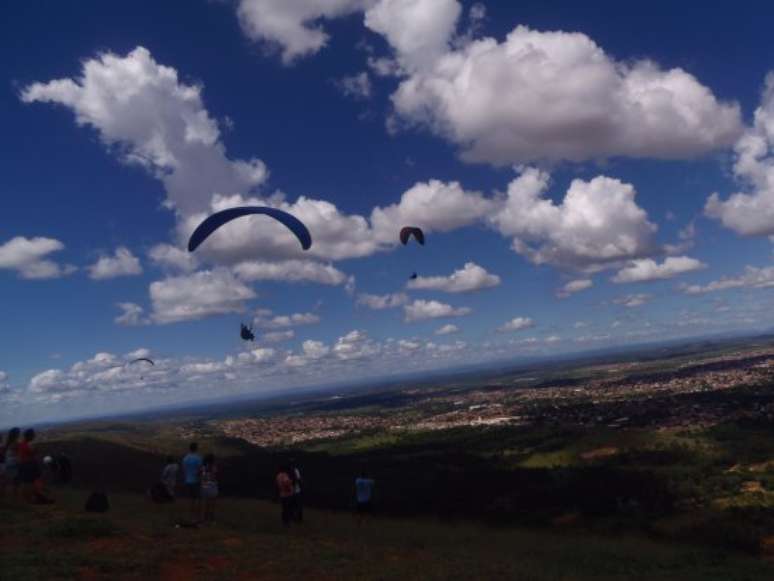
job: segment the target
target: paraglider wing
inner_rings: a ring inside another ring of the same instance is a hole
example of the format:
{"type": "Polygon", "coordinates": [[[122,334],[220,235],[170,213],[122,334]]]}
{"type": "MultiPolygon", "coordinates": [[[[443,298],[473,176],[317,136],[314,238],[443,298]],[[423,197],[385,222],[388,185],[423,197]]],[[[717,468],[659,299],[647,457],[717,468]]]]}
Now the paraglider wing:
{"type": "Polygon", "coordinates": [[[403,227],[400,232],[400,240],[404,246],[407,244],[410,237],[413,236],[419,244],[424,245],[425,243],[425,239],[423,231],[417,227],[403,227]]]}
{"type": "Polygon", "coordinates": [[[311,234],[305,225],[291,214],[275,208],[255,206],[245,206],[243,207],[230,208],[213,214],[206,218],[195,230],[189,240],[188,249],[191,253],[216,230],[230,221],[247,215],[262,214],[269,216],[283,224],[296,236],[304,250],[308,250],[312,244],[311,234]]]}
{"type": "Polygon", "coordinates": [[[411,281],[412,280],[416,280],[418,278],[418,274],[415,272],[409,277],[411,281]]]}
{"type": "Polygon", "coordinates": [[[130,360],[130,364],[133,364],[139,362],[143,362],[143,361],[155,366],[155,362],[148,358],[138,358],[131,361],[130,360]]]}

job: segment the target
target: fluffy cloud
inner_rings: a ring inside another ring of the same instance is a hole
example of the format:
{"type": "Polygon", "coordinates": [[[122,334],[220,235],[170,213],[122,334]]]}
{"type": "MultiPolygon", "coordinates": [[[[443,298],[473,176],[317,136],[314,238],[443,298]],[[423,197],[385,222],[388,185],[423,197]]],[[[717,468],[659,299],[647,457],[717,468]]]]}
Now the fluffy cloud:
{"type": "Polygon", "coordinates": [[[0,246],[0,269],[16,270],[21,278],[30,279],[43,279],[58,278],[74,271],[74,267],[68,266],[62,266],[51,260],[46,258],[50,254],[64,249],[64,244],[55,239],[40,237],[31,238],[21,237],[15,237],[0,246]]]}
{"type": "Polygon", "coordinates": [[[562,288],[558,290],[556,294],[558,298],[566,298],[576,293],[587,289],[593,287],[593,281],[590,279],[576,279],[565,284],[562,288]]]}
{"type": "Polygon", "coordinates": [[[742,235],[774,235],[774,73],[768,73],[760,105],[755,112],[753,126],[744,133],[735,146],[736,161],[734,167],[734,173],[739,182],[747,186],[747,192],[736,192],[723,202],[717,193],[712,194],[708,200],[705,209],[706,214],[721,221],[723,225],[742,235]]]}
{"type": "Polygon", "coordinates": [[[625,259],[637,258],[654,251],[653,235],[657,227],[648,220],[646,212],[635,203],[636,192],[632,186],[611,178],[599,176],[589,181],[574,179],[560,205],[543,196],[548,187],[549,175],[534,168],[527,168],[520,176],[511,182],[501,209],[489,218],[494,227],[504,235],[513,237],[513,249],[536,264],[552,264],[560,267],[586,271],[598,270],[625,259]]]}
{"type": "Polygon", "coordinates": [[[648,294],[638,293],[640,294],[632,294],[619,297],[613,300],[613,303],[619,305],[629,308],[635,308],[643,305],[650,301],[652,296],[648,294]]]}
{"type": "Polygon", "coordinates": [[[346,282],[347,278],[345,274],[331,265],[308,260],[284,260],[277,262],[258,261],[254,260],[238,263],[233,269],[240,279],[247,281],[271,280],[289,282],[311,282],[328,285],[340,285],[346,282]]]}
{"type": "Polygon", "coordinates": [[[189,275],[167,278],[150,284],[150,296],[153,308],[152,318],[155,322],[163,324],[198,319],[214,315],[243,312],[246,301],[256,297],[254,291],[235,278],[233,274],[223,268],[210,271],[202,271],[189,275]]]}
{"type": "Polygon", "coordinates": [[[496,208],[494,201],[486,199],[480,193],[465,191],[458,182],[442,182],[438,180],[417,183],[403,194],[399,203],[382,208],[375,208],[370,216],[376,239],[383,243],[396,243],[396,225],[409,225],[421,227],[425,232],[439,231],[446,232],[476,223],[496,208]]]}
{"type": "MultiPolygon", "coordinates": [[[[739,105],[718,102],[710,90],[683,69],[664,70],[652,61],[616,62],[583,33],[541,32],[519,25],[501,43],[490,37],[465,43],[461,48],[417,61],[409,48],[388,33],[384,33],[406,69],[406,77],[393,97],[396,114],[407,121],[426,127],[463,148],[464,159],[501,165],[547,160],[579,161],[617,156],[670,158],[692,157],[732,143],[740,131],[739,105]],[[504,94],[519,95],[514,99],[503,99],[504,94]]],[[[393,20],[397,26],[400,16],[396,14],[393,20]]]]}
{"type": "Polygon", "coordinates": [[[402,65],[411,71],[429,68],[443,55],[448,51],[450,38],[454,32],[461,8],[457,0],[379,0],[365,13],[365,24],[369,29],[384,36],[388,42],[395,50],[402,65]]]}
{"type": "Polygon", "coordinates": [[[509,321],[497,329],[503,332],[509,332],[518,331],[529,328],[533,327],[534,323],[532,319],[528,317],[516,317],[509,321]]]}
{"type": "Polygon", "coordinates": [[[441,327],[435,331],[435,334],[440,336],[454,334],[459,332],[459,328],[453,324],[446,324],[441,327]]]}
{"type": "Polygon", "coordinates": [[[239,21],[243,31],[251,40],[266,43],[270,46],[278,46],[281,50],[283,63],[289,64],[296,58],[316,53],[326,45],[329,37],[319,24],[319,20],[336,18],[362,10],[371,2],[367,0],[240,0],[237,11],[239,21]]]}
{"type": "Polygon", "coordinates": [[[639,259],[630,262],[611,279],[613,283],[630,283],[669,279],[684,273],[692,272],[706,268],[705,264],[696,259],[685,256],[678,257],[667,257],[660,265],[654,259],[639,259]]]}
{"type": "Polygon", "coordinates": [[[359,360],[373,357],[381,351],[381,346],[369,339],[366,333],[358,330],[354,330],[338,339],[332,348],[332,352],[337,359],[347,361],[359,360]]]}
{"type": "Polygon", "coordinates": [[[118,308],[123,312],[113,320],[117,324],[127,326],[135,326],[147,324],[148,320],[144,316],[144,308],[134,303],[129,302],[117,303],[118,308]]]}
{"type": "Polygon", "coordinates": [[[297,326],[315,324],[320,322],[320,317],[312,313],[296,313],[289,315],[275,315],[269,310],[262,309],[257,312],[253,323],[258,327],[268,329],[282,329],[297,326]]]}
{"type": "Polygon", "coordinates": [[[148,255],[154,264],[162,268],[184,272],[191,272],[198,267],[198,262],[195,256],[191,253],[181,248],[167,244],[162,243],[154,246],[149,250],[148,255]]]}
{"type": "Polygon", "coordinates": [[[743,274],[737,277],[724,277],[716,281],[711,282],[706,285],[684,285],[680,288],[687,294],[702,294],[735,288],[767,288],[774,287],[774,267],[762,267],[746,266],[743,274]]]}
{"type": "Polygon", "coordinates": [[[180,83],[176,69],[158,64],[145,47],[138,47],[125,56],[105,53],[83,62],[81,76],[31,84],[23,89],[20,96],[25,103],[46,102],[64,105],[75,113],[77,123],[95,128],[105,145],[120,153],[125,162],[143,167],[164,183],[168,204],[184,214],[206,210],[213,192],[246,192],[265,181],[267,173],[261,160],[231,160],[226,157],[217,122],[209,115],[202,102],[200,86],[180,83]]]}
{"type": "Polygon", "coordinates": [[[102,280],[125,276],[130,276],[142,274],[142,269],[139,259],[132,254],[130,250],[125,247],[120,247],[116,249],[114,256],[103,256],[99,258],[97,262],[89,267],[89,277],[94,280],[102,280]]]}
{"type": "Polygon", "coordinates": [[[447,317],[456,317],[468,315],[473,311],[467,307],[454,308],[450,305],[433,300],[416,300],[412,303],[404,306],[405,321],[410,322],[427,319],[431,319],[447,317]]]}
{"type": "Polygon", "coordinates": [[[279,343],[283,342],[288,341],[294,338],[295,333],[292,329],[284,331],[276,331],[265,333],[261,336],[260,340],[265,343],[279,343]]]}
{"type": "Polygon", "coordinates": [[[247,37],[280,46],[284,63],[320,51],[329,38],[318,22],[363,11],[365,27],[383,36],[394,51],[394,58],[369,56],[369,66],[379,74],[403,77],[392,99],[396,116],[408,123],[423,126],[462,148],[465,159],[502,165],[547,160],[580,161],[618,156],[668,158],[693,157],[733,143],[742,128],[738,104],[719,102],[709,88],[681,68],[665,70],[651,60],[616,61],[585,34],[559,31],[538,31],[519,25],[501,42],[493,38],[474,39],[485,12],[480,4],[470,8],[468,32],[456,33],[462,5],[456,0],[241,0],[237,14],[247,37]],[[502,99],[503,94],[518,95],[518,99],[502,99]]]}
{"type": "Polygon", "coordinates": [[[484,268],[472,262],[467,262],[462,269],[457,270],[447,277],[419,277],[407,283],[407,288],[418,290],[436,290],[449,293],[464,293],[473,292],[500,285],[501,280],[499,276],[488,273],[484,268]]]}
{"type": "Polygon", "coordinates": [[[374,310],[381,310],[400,307],[408,303],[409,297],[404,293],[397,293],[382,295],[375,295],[366,293],[358,294],[357,301],[356,301],[358,305],[363,305],[374,310]]]}
{"type": "Polygon", "coordinates": [[[372,88],[370,78],[367,72],[364,71],[358,74],[350,76],[346,76],[336,80],[335,84],[344,95],[357,100],[364,100],[370,98],[372,92],[372,88]]]}

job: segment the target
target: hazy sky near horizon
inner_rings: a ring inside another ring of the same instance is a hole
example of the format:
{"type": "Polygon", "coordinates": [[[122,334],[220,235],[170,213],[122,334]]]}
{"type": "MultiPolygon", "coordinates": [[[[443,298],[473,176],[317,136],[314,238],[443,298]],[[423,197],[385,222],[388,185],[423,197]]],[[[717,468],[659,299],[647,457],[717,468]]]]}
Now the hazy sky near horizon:
{"type": "Polygon", "coordinates": [[[0,423],[52,419],[244,393],[353,380],[526,355],[547,355],[630,343],[771,328],[774,279],[774,48],[768,31],[774,8],[763,3],[705,6],[699,11],[660,1],[640,5],[615,2],[529,2],[434,0],[260,0],[107,3],[94,0],[55,3],[30,0],[6,5],[0,25],[0,120],[2,127],[0,242],[0,423]],[[307,223],[315,243],[309,252],[267,217],[244,218],[227,226],[192,255],[184,247],[192,230],[209,212],[246,203],[282,207],[307,223]],[[400,246],[397,233],[405,224],[423,227],[428,245],[400,246]],[[240,341],[239,322],[255,325],[256,343],[240,341]],[[155,367],[127,362],[146,355],[155,359],[155,367]]]}

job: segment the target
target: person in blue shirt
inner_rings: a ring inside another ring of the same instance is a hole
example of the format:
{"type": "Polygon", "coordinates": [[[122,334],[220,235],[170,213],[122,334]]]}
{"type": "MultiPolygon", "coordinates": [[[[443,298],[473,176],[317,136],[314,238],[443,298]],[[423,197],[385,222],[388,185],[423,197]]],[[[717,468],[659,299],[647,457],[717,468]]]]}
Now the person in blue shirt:
{"type": "Polygon", "coordinates": [[[365,518],[373,512],[373,493],[375,485],[375,481],[367,476],[366,471],[361,471],[360,476],[355,481],[356,509],[359,524],[361,524],[365,518]]]}
{"type": "Polygon", "coordinates": [[[194,442],[189,445],[189,453],[184,456],[182,462],[184,481],[186,492],[190,499],[190,512],[192,520],[196,520],[200,514],[201,480],[201,470],[203,462],[202,458],[198,453],[198,444],[194,442]]]}

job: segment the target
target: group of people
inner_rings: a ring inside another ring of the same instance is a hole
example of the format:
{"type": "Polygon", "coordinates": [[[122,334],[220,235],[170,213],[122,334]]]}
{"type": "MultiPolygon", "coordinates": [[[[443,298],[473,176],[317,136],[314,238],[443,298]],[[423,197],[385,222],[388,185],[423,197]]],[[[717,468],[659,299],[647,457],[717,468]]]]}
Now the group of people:
{"type": "Polygon", "coordinates": [[[218,479],[218,468],[214,454],[210,453],[203,456],[199,453],[198,444],[194,442],[190,444],[188,452],[179,463],[172,456],[168,456],[160,476],[160,480],[151,490],[151,498],[157,502],[168,502],[176,500],[179,471],[182,465],[182,471],[184,490],[184,496],[189,499],[189,509],[190,519],[188,524],[196,524],[214,522],[216,500],[219,494],[218,479]]]}
{"type": "MultiPolygon", "coordinates": [[[[189,501],[190,524],[197,525],[201,523],[214,522],[216,500],[219,494],[218,479],[218,466],[212,453],[200,456],[198,443],[194,442],[189,445],[189,451],[178,464],[174,457],[168,456],[155,492],[151,491],[152,497],[159,502],[174,501],[177,496],[179,478],[181,470],[184,495],[189,501]]],[[[294,459],[287,463],[283,464],[278,468],[275,478],[275,483],[281,507],[281,521],[286,526],[303,521],[302,473],[294,459]]],[[[373,496],[376,482],[363,471],[355,480],[355,511],[360,523],[373,512],[373,496]]]]}
{"type": "MultiPolygon", "coordinates": [[[[34,441],[37,435],[32,427],[22,431],[19,427],[14,427],[7,432],[4,442],[0,434],[0,498],[5,497],[9,485],[14,497],[18,497],[20,492],[22,498],[29,503],[42,504],[51,504],[53,500],[46,490],[43,470],[34,441]]],[[[52,470],[55,462],[52,457],[45,457],[46,464],[52,470]]],[[[67,460],[67,469],[69,475],[69,460],[67,460]]]]}
{"type": "MultiPolygon", "coordinates": [[[[11,486],[14,498],[20,495],[29,503],[48,504],[53,502],[45,487],[45,471],[56,474],[60,482],[69,482],[71,475],[70,460],[63,454],[58,457],[46,456],[41,463],[34,443],[36,436],[34,429],[30,428],[25,430],[16,427],[9,430],[4,440],[0,434],[0,498],[4,497],[11,486]]],[[[189,444],[189,450],[179,463],[173,456],[168,456],[161,473],[159,482],[150,489],[151,498],[157,502],[171,502],[176,499],[181,471],[184,496],[189,499],[189,523],[195,525],[215,521],[216,500],[219,496],[218,467],[214,454],[200,455],[197,442],[189,444]]],[[[281,506],[281,521],[286,526],[303,521],[302,478],[301,471],[295,460],[280,466],[276,473],[275,482],[281,506]]],[[[362,471],[355,481],[356,513],[360,522],[373,510],[374,481],[362,471]]]]}

